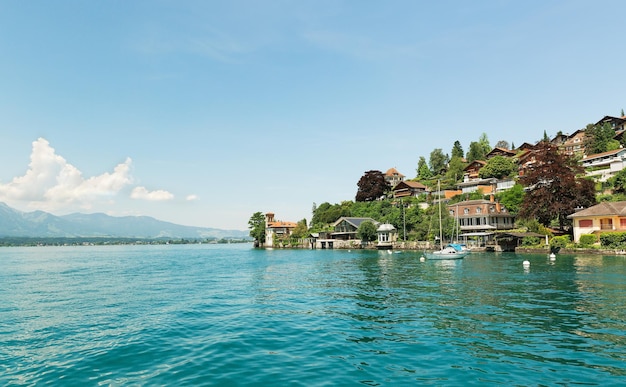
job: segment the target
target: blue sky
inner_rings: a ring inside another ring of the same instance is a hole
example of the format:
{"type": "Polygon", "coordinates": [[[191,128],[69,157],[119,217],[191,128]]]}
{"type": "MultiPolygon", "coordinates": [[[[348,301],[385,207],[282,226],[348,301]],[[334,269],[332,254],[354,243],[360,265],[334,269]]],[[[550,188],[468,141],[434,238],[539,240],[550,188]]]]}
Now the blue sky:
{"type": "Polygon", "coordinates": [[[112,215],[147,215],[178,224],[244,230],[253,212],[275,212],[277,220],[310,220],[312,205],[354,199],[358,180],[366,170],[395,168],[412,179],[420,156],[427,157],[437,147],[448,153],[457,139],[465,150],[485,132],[492,146],[501,139],[517,145],[561,132],[570,133],[607,115],[618,115],[626,105],[624,94],[624,26],[619,17],[624,5],[620,0],[431,1],[305,0],[261,1],[0,1],[0,201],[24,211],[40,209],[56,214],[102,212],[112,215]]]}

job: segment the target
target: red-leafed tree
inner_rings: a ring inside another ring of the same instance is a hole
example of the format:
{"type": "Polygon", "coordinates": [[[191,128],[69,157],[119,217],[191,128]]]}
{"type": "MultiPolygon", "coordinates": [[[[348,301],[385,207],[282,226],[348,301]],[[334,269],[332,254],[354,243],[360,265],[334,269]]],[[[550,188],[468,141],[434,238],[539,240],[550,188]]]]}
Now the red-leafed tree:
{"type": "Polygon", "coordinates": [[[560,152],[556,146],[546,141],[541,141],[535,151],[535,161],[532,166],[528,168],[520,179],[520,183],[527,189],[520,207],[519,218],[536,219],[542,224],[548,226],[554,219],[558,220],[559,227],[562,231],[570,222],[566,217],[575,212],[576,207],[587,207],[596,204],[595,189],[593,181],[584,178],[584,168],[572,157],[560,152]]]}
{"type": "Polygon", "coordinates": [[[363,202],[372,201],[380,198],[386,194],[391,188],[384,175],[381,171],[375,170],[366,171],[357,184],[358,188],[355,200],[358,202],[363,202]]]}

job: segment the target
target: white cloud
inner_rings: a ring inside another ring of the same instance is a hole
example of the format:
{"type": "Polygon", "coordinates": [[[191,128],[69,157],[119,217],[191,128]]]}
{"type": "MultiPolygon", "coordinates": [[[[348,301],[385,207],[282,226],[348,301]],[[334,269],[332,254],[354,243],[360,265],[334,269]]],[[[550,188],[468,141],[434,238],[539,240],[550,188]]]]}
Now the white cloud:
{"type": "Polygon", "coordinates": [[[134,188],[131,193],[130,197],[133,199],[137,199],[153,201],[161,201],[170,200],[174,198],[173,194],[167,191],[163,190],[148,191],[145,187],[140,186],[134,188]]]}
{"type": "Polygon", "coordinates": [[[8,184],[0,184],[0,201],[13,202],[27,202],[30,207],[52,210],[77,206],[84,208],[90,208],[93,201],[103,197],[109,198],[133,182],[130,173],[131,159],[127,158],[125,162],[117,165],[112,173],[106,173],[85,179],[77,168],[66,161],[63,157],[56,154],[55,149],[51,147],[48,141],[43,138],[38,138],[33,144],[29,167],[24,176],[15,177],[8,184]]]}
{"type": "Polygon", "coordinates": [[[186,197],[187,202],[188,201],[194,201],[199,199],[197,195],[193,194],[191,194],[186,197]]]}

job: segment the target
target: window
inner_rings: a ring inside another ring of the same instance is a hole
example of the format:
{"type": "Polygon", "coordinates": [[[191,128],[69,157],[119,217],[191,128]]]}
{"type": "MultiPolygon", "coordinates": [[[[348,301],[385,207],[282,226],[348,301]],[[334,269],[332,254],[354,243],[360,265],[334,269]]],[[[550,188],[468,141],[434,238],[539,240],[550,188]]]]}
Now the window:
{"type": "Polygon", "coordinates": [[[477,207],[476,209],[476,213],[480,214],[482,212],[482,208],[481,207],[477,207]]]}
{"type": "Polygon", "coordinates": [[[611,218],[602,218],[604,219],[600,219],[600,228],[603,230],[611,230],[613,229],[612,220],[611,218]]]}
{"type": "Polygon", "coordinates": [[[465,215],[469,214],[469,209],[468,208],[464,208],[464,213],[465,215]]]}
{"type": "Polygon", "coordinates": [[[579,221],[579,227],[583,228],[587,228],[592,227],[593,223],[594,222],[590,219],[584,219],[579,221]]]}
{"type": "Polygon", "coordinates": [[[626,228],[626,218],[620,218],[620,228],[626,228]]]}

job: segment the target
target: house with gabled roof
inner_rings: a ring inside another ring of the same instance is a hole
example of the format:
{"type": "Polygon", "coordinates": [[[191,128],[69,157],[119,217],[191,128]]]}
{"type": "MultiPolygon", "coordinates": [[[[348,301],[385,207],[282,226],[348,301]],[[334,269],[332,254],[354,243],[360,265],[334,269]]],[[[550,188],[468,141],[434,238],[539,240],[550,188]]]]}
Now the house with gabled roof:
{"type": "Polygon", "coordinates": [[[512,157],[514,157],[517,153],[516,151],[512,150],[510,150],[498,147],[494,147],[484,158],[488,160],[495,156],[512,157]]]}
{"type": "Polygon", "coordinates": [[[581,155],[585,153],[585,149],[586,135],[585,129],[579,129],[569,136],[567,140],[563,144],[561,148],[565,154],[570,155],[581,155]]]}
{"type": "Polygon", "coordinates": [[[626,201],[620,201],[618,202],[603,202],[583,210],[578,211],[568,216],[568,218],[573,220],[573,230],[574,242],[579,243],[581,235],[592,234],[600,234],[604,232],[610,232],[619,231],[626,232],[626,201]]]}
{"type": "Polygon", "coordinates": [[[607,123],[617,132],[620,131],[624,131],[626,128],[626,116],[623,117],[605,116],[603,118],[598,121],[595,125],[601,125],[607,123]]]}
{"type": "Polygon", "coordinates": [[[474,179],[478,179],[479,177],[479,172],[481,168],[485,165],[486,165],[486,161],[478,160],[474,160],[474,161],[468,164],[464,169],[464,181],[468,181],[474,179]]]}
{"type": "Polygon", "coordinates": [[[579,162],[586,170],[586,176],[592,177],[598,181],[604,182],[625,168],[626,168],[626,149],[622,148],[614,150],[591,155],[585,155],[579,162]]]}
{"type": "Polygon", "coordinates": [[[404,181],[405,175],[402,174],[395,169],[397,168],[389,168],[385,173],[385,179],[389,184],[390,188],[395,186],[399,183],[403,181],[404,181]]]}
{"type": "Polygon", "coordinates": [[[416,197],[423,193],[427,192],[428,188],[423,184],[416,181],[408,181],[402,181],[392,188],[392,193],[395,198],[408,197],[412,196],[416,197]]]}
{"type": "Polygon", "coordinates": [[[364,222],[368,221],[373,223],[377,227],[381,224],[370,217],[342,217],[335,221],[332,225],[334,231],[330,235],[332,239],[347,240],[351,240],[358,239],[357,235],[357,231],[360,225],[364,222]]]}
{"type": "Polygon", "coordinates": [[[536,149],[536,144],[531,144],[527,142],[524,142],[524,143],[517,147],[516,150],[519,154],[520,151],[528,151],[536,149]]]}
{"type": "Polygon", "coordinates": [[[265,244],[267,246],[273,246],[274,241],[288,236],[293,232],[297,225],[297,223],[293,222],[279,221],[275,220],[275,213],[266,213],[266,222],[265,235],[266,233],[265,244]]]}

